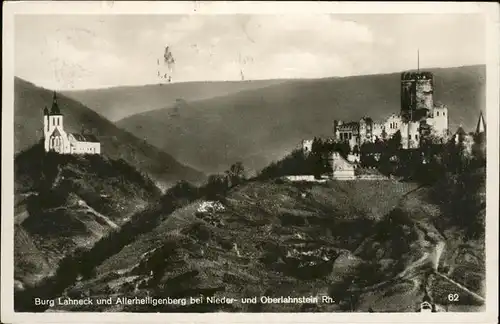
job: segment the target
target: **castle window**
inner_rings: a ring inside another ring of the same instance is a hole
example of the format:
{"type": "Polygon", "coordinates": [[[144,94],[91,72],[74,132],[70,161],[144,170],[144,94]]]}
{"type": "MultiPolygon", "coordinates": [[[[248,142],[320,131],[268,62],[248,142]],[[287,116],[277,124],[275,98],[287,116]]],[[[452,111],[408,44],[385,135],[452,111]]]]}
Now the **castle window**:
{"type": "Polygon", "coordinates": [[[439,112],[436,112],[436,115],[439,116],[439,112]]]}
{"type": "Polygon", "coordinates": [[[352,133],[349,133],[349,140],[353,139],[352,138],[352,133]]]}
{"type": "Polygon", "coordinates": [[[445,112],[443,110],[442,115],[445,116],[445,112]]]}
{"type": "Polygon", "coordinates": [[[418,140],[418,134],[415,134],[415,140],[418,140]]]}

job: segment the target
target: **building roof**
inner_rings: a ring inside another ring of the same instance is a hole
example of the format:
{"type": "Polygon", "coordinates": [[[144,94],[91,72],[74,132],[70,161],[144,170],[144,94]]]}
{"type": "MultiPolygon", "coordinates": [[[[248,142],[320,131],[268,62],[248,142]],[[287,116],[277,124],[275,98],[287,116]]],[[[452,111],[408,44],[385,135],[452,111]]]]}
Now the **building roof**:
{"type": "Polygon", "coordinates": [[[482,112],[480,114],[476,128],[476,134],[478,134],[484,132],[485,132],[485,127],[486,127],[482,112]]]}
{"type": "Polygon", "coordinates": [[[61,115],[61,113],[58,105],[57,100],[56,92],[54,90],[53,97],[53,101],[51,110],[50,114],[53,115],[61,115]]]}
{"type": "Polygon", "coordinates": [[[78,142],[93,142],[98,143],[99,141],[96,136],[89,134],[83,134],[75,133],[71,133],[78,142]]]}
{"type": "Polygon", "coordinates": [[[406,71],[401,73],[401,80],[403,81],[422,80],[428,80],[433,78],[433,74],[431,72],[421,71],[406,71]]]}
{"type": "Polygon", "coordinates": [[[54,128],[56,129],[52,132],[51,136],[61,136],[61,134],[57,128],[54,128]]]}
{"type": "Polygon", "coordinates": [[[337,126],[339,130],[342,129],[346,130],[347,129],[357,129],[359,127],[359,123],[357,122],[347,122],[349,123],[344,123],[340,125],[337,126]]]}

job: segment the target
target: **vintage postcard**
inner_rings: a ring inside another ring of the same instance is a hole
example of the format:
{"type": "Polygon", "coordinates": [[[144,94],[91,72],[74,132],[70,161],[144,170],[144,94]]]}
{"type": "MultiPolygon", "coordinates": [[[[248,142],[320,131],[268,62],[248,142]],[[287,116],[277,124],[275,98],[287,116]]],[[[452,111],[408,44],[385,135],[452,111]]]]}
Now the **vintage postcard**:
{"type": "Polygon", "coordinates": [[[499,4],[469,3],[200,2],[25,2],[5,2],[3,12],[1,321],[7,323],[151,322],[164,323],[284,323],[495,323],[498,316],[499,4]]]}

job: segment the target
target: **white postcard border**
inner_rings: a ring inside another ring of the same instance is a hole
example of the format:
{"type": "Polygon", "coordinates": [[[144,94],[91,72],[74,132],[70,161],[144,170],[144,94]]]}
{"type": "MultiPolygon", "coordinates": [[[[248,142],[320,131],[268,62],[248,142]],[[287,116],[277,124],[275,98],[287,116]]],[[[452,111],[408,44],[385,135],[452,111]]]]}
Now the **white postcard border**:
{"type": "Polygon", "coordinates": [[[93,322],[108,323],[112,322],[125,323],[135,322],[222,323],[264,322],[269,323],[322,323],[326,322],[353,323],[496,323],[498,312],[498,173],[499,159],[498,145],[499,133],[499,38],[499,6],[495,3],[425,2],[327,2],[179,2],[138,2],[88,1],[75,2],[63,1],[51,2],[47,1],[27,2],[4,2],[3,11],[3,39],[2,148],[2,193],[1,296],[1,321],[7,323],[88,323],[93,322]],[[351,14],[362,13],[479,13],[484,14],[486,20],[487,68],[487,205],[486,247],[487,283],[486,311],[477,313],[437,313],[429,314],[407,313],[315,313],[209,313],[201,314],[179,313],[166,314],[152,313],[14,313],[13,308],[13,192],[13,149],[14,53],[14,15],[19,14],[231,14],[238,13],[283,14],[328,13],[326,12],[351,14]]]}

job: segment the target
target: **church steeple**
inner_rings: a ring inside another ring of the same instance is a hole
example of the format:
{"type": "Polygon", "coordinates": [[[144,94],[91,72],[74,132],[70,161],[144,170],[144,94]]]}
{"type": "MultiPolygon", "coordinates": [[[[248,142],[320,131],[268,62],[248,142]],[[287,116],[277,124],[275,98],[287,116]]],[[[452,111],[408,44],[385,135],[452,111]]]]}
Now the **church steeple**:
{"type": "Polygon", "coordinates": [[[482,112],[480,112],[480,114],[476,128],[476,134],[484,133],[485,131],[485,123],[482,112]]]}
{"type": "Polygon", "coordinates": [[[53,101],[51,110],[50,114],[53,115],[61,115],[61,114],[57,101],[57,96],[55,90],[53,93],[53,101]]]}
{"type": "Polygon", "coordinates": [[[43,110],[43,114],[44,116],[48,116],[49,115],[49,111],[46,105],[43,110]]]}

